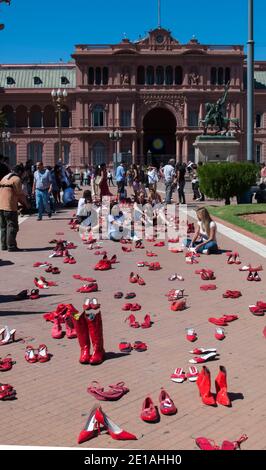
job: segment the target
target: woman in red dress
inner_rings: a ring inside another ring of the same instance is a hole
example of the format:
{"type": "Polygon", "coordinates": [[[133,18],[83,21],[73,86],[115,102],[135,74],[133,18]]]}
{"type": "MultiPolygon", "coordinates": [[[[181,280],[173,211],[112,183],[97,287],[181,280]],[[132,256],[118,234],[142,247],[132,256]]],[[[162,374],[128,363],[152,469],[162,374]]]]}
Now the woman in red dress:
{"type": "Polygon", "coordinates": [[[100,193],[100,198],[102,201],[102,197],[107,196],[111,196],[113,195],[109,190],[107,177],[107,173],[106,164],[101,164],[100,173],[100,175],[101,179],[99,183],[100,193]]]}

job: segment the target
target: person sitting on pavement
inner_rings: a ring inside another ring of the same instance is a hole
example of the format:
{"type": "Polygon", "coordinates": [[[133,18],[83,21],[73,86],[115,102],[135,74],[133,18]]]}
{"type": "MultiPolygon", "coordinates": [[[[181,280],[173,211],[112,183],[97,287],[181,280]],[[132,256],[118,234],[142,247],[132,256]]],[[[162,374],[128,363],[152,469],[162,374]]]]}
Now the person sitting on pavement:
{"type": "Polygon", "coordinates": [[[63,203],[65,207],[75,207],[78,205],[78,201],[75,199],[75,195],[74,190],[75,190],[75,186],[76,185],[72,184],[71,185],[65,188],[63,194],[63,203]]]}
{"type": "Polygon", "coordinates": [[[204,254],[213,254],[218,252],[218,247],[216,238],[217,226],[215,222],[212,219],[207,209],[205,208],[200,208],[196,211],[198,219],[198,224],[193,238],[186,241],[186,246],[193,251],[204,254]]]}
{"type": "Polygon", "coordinates": [[[22,204],[25,208],[29,208],[25,193],[23,192],[21,179],[23,175],[24,169],[23,165],[16,165],[13,169],[13,171],[2,178],[0,182],[0,218],[1,240],[1,249],[10,251],[19,251],[17,246],[16,237],[19,230],[18,219],[18,203],[22,204]]]}

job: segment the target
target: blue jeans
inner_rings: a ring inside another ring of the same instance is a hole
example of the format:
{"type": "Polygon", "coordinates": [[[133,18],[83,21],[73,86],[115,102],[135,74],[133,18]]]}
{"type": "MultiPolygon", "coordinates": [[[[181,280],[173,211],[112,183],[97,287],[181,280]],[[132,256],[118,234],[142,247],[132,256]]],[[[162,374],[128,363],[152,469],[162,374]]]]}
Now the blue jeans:
{"type": "MultiPolygon", "coordinates": [[[[200,249],[196,251],[199,253],[203,253],[204,250],[208,250],[210,254],[217,253],[218,251],[218,246],[216,241],[210,241],[203,246],[199,248],[200,249]]],[[[188,248],[191,244],[191,239],[187,239],[186,244],[186,245],[188,248]]],[[[195,247],[201,243],[203,242],[195,242],[193,245],[193,247],[195,247]]]]}
{"type": "Polygon", "coordinates": [[[38,210],[38,218],[41,219],[42,219],[43,212],[44,212],[46,211],[50,216],[51,212],[49,197],[48,190],[41,191],[41,190],[36,189],[36,206],[38,210]]]}

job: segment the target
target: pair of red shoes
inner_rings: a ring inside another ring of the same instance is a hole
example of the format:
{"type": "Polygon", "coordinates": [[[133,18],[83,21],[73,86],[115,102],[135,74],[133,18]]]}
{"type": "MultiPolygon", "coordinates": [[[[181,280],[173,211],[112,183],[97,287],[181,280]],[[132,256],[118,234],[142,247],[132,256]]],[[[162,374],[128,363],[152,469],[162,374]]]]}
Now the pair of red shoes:
{"type": "Polygon", "coordinates": [[[197,270],[196,269],[195,274],[200,274],[202,280],[215,280],[216,278],[213,271],[209,269],[200,269],[202,270],[197,270]]]}
{"type": "Polygon", "coordinates": [[[48,288],[53,286],[57,286],[57,284],[56,283],[52,281],[48,281],[43,277],[42,276],[39,278],[35,277],[34,279],[34,283],[37,288],[40,289],[48,289],[48,288]]]}
{"type": "Polygon", "coordinates": [[[150,328],[152,325],[151,318],[149,314],[147,314],[145,315],[143,323],[139,324],[141,323],[137,322],[135,316],[132,314],[124,320],[126,321],[124,322],[129,321],[129,326],[133,328],[137,328],[142,327],[143,329],[150,328]]]}
{"type": "Polygon", "coordinates": [[[231,298],[235,299],[241,297],[242,295],[243,294],[239,291],[236,291],[228,290],[223,294],[223,298],[231,298]]]}
{"type": "MultiPolygon", "coordinates": [[[[155,423],[159,422],[160,418],[159,412],[157,406],[155,406],[150,396],[148,396],[144,401],[142,406],[142,410],[140,416],[141,419],[145,422],[151,423],[155,423]]],[[[177,413],[177,409],[173,401],[170,397],[168,393],[163,389],[162,389],[159,396],[160,412],[164,415],[174,415],[177,413]]]]}
{"type": "Polygon", "coordinates": [[[0,358],[0,372],[8,371],[12,369],[12,366],[16,363],[12,358],[8,357],[4,358],[0,358]]]}
{"type": "Polygon", "coordinates": [[[46,269],[45,268],[45,272],[55,274],[60,274],[60,271],[58,267],[53,267],[52,265],[48,265],[50,266],[46,269]]]}
{"type": "Polygon", "coordinates": [[[228,257],[227,262],[227,264],[239,264],[237,265],[241,264],[241,262],[239,258],[239,253],[235,252],[234,253],[232,252],[227,252],[226,255],[228,257]]]}
{"type": "Polygon", "coordinates": [[[94,270],[105,271],[110,270],[112,268],[112,264],[110,260],[106,259],[102,259],[95,265],[94,270]]]}
{"type": "Polygon", "coordinates": [[[86,284],[81,287],[78,290],[77,288],[77,292],[83,293],[87,293],[96,292],[98,291],[98,284],[96,283],[89,283],[91,284],[86,284]]]}
{"type": "Polygon", "coordinates": [[[209,369],[205,366],[203,366],[202,370],[199,374],[197,380],[197,384],[202,401],[206,405],[211,406],[215,406],[218,404],[228,407],[231,407],[231,401],[228,395],[227,390],[227,374],[226,370],[224,366],[219,366],[219,372],[215,380],[216,396],[211,393],[211,375],[209,369]]]}
{"type": "Polygon", "coordinates": [[[172,312],[173,311],[184,311],[182,310],[186,309],[186,301],[184,300],[178,300],[180,301],[176,301],[172,303],[170,308],[172,312]]]}
{"type": "Polygon", "coordinates": [[[250,271],[247,277],[247,280],[250,281],[255,281],[257,282],[261,281],[261,278],[256,270],[255,272],[250,271]]]}
{"type": "Polygon", "coordinates": [[[94,407],[91,411],[88,419],[84,428],[80,433],[77,440],[78,444],[83,443],[99,435],[101,431],[101,426],[103,426],[111,437],[116,440],[136,440],[137,438],[136,436],[124,430],[110,419],[103,411],[101,407],[94,407]]]}
{"type": "Polygon", "coordinates": [[[218,326],[227,326],[228,324],[229,323],[238,319],[239,317],[236,315],[223,315],[222,317],[218,318],[213,318],[213,317],[208,319],[208,321],[218,326]]]}
{"type": "Polygon", "coordinates": [[[7,400],[12,400],[16,398],[16,390],[9,384],[0,384],[0,400],[4,401],[7,400]]]}
{"type": "Polygon", "coordinates": [[[109,385],[109,390],[104,391],[104,387],[101,386],[97,381],[93,381],[89,387],[88,387],[87,391],[98,400],[103,401],[116,401],[120,399],[123,395],[129,392],[129,389],[126,387],[124,382],[120,382],[114,385],[109,385]]]}
{"type": "Polygon", "coordinates": [[[133,284],[137,283],[141,286],[147,285],[146,284],[143,278],[139,276],[139,275],[132,272],[131,271],[129,278],[129,282],[131,283],[135,283],[133,284]]]}
{"type": "Polygon", "coordinates": [[[253,305],[249,306],[249,309],[252,314],[256,316],[264,316],[264,314],[266,310],[266,302],[261,301],[257,301],[256,305],[253,305]]]}
{"type": "Polygon", "coordinates": [[[74,257],[70,255],[67,255],[63,261],[66,264],[76,264],[76,261],[74,257]]]}
{"type": "Polygon", "coordinates": [[[138,352],[143,352],[147,350],[147,344],[141,341],[136,341],[132,344],[127,342],[120,342],[119,344],[119,348],[121,352],[125,353],[129,353],[133,350],[134,350],[138,352]]]}
{"type": "Polygon", "coordinates": [[[123,311],[137,311],[141,310],[141,305],[137,303],[134,304],[130,303],[126,303],[122,308],[123,311]]]}
{"type": "Polygon", "coordinates": [[[25,289],[17,294],[15,300],[24,300],[28,299],[35,300],[39,298],[40,298],[39,291],[39,289],[32,289],[29,294],[29,290],[25,289]]]}
{"type": "Polygon", "coordinates": [[[148,265],[148,269],[152,271],[156,271],[161,269],[160,263],[159,262],[155,262],[153,263],[149,263],[148,265]]]}
{"type": "Polygon", "coordinates": [[[220,447],[212,440],[208,438],[202,437],[196,438],[196,443],[198,447],[202,450],[206,451],[215,450],[240,450],[240,446],[242,442],[246,441],[248,438],[248,436],[244,434],[238,440],[234,441],[230,441],[224,440],[222,443],[221,447],[220,447]]]}
{"type": "Polygon", "coordinates": [[[83,305],[83,310],[87,311],[88,310],[96,310],[100,308],[101,306],[96,298],[91,298],[93,299],[87,298],[86,298],[83,305]]]}
{"type": "Polygon", "coordinates": [[[175,369],[173,374],[171,374],[171,380],[176,383],[183,383],[187,378],[190,382],[194,382],[197,381],[197,376],[198,378],[199,373],[196,367],[194,366],[190,366],[189,369],[189,373],[185,373],[183,368],[177,368],[175,369]]]}
{"type": "Polygon", "coordinates": [[[27,362],[31,363],[42,362],[40,363],[46,362],[50,360],[50,355],[48,352],[47,346],[45,344],[41,344],[37,350],[35,350],[32,346],[28,346],[26,347],[25,358],[27,362]]]}

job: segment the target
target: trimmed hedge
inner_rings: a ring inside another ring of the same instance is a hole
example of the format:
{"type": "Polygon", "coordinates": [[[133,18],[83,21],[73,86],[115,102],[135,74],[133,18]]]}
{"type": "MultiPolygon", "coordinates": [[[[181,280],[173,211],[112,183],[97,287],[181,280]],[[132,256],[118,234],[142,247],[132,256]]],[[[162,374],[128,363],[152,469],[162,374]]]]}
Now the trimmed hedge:
{"type": "Polygon", "coordinates": [[[225,199],[230,204],[230,197],[240,197],[252,186],[256,184],[260,169],[258,165],[249,163],[236,162],[232,163],[227,162],[219,164],[211,163],[205,164],[198,167],[198,172],[200,184],[200,188],[207,197],[219,200],[225,199]]]}

